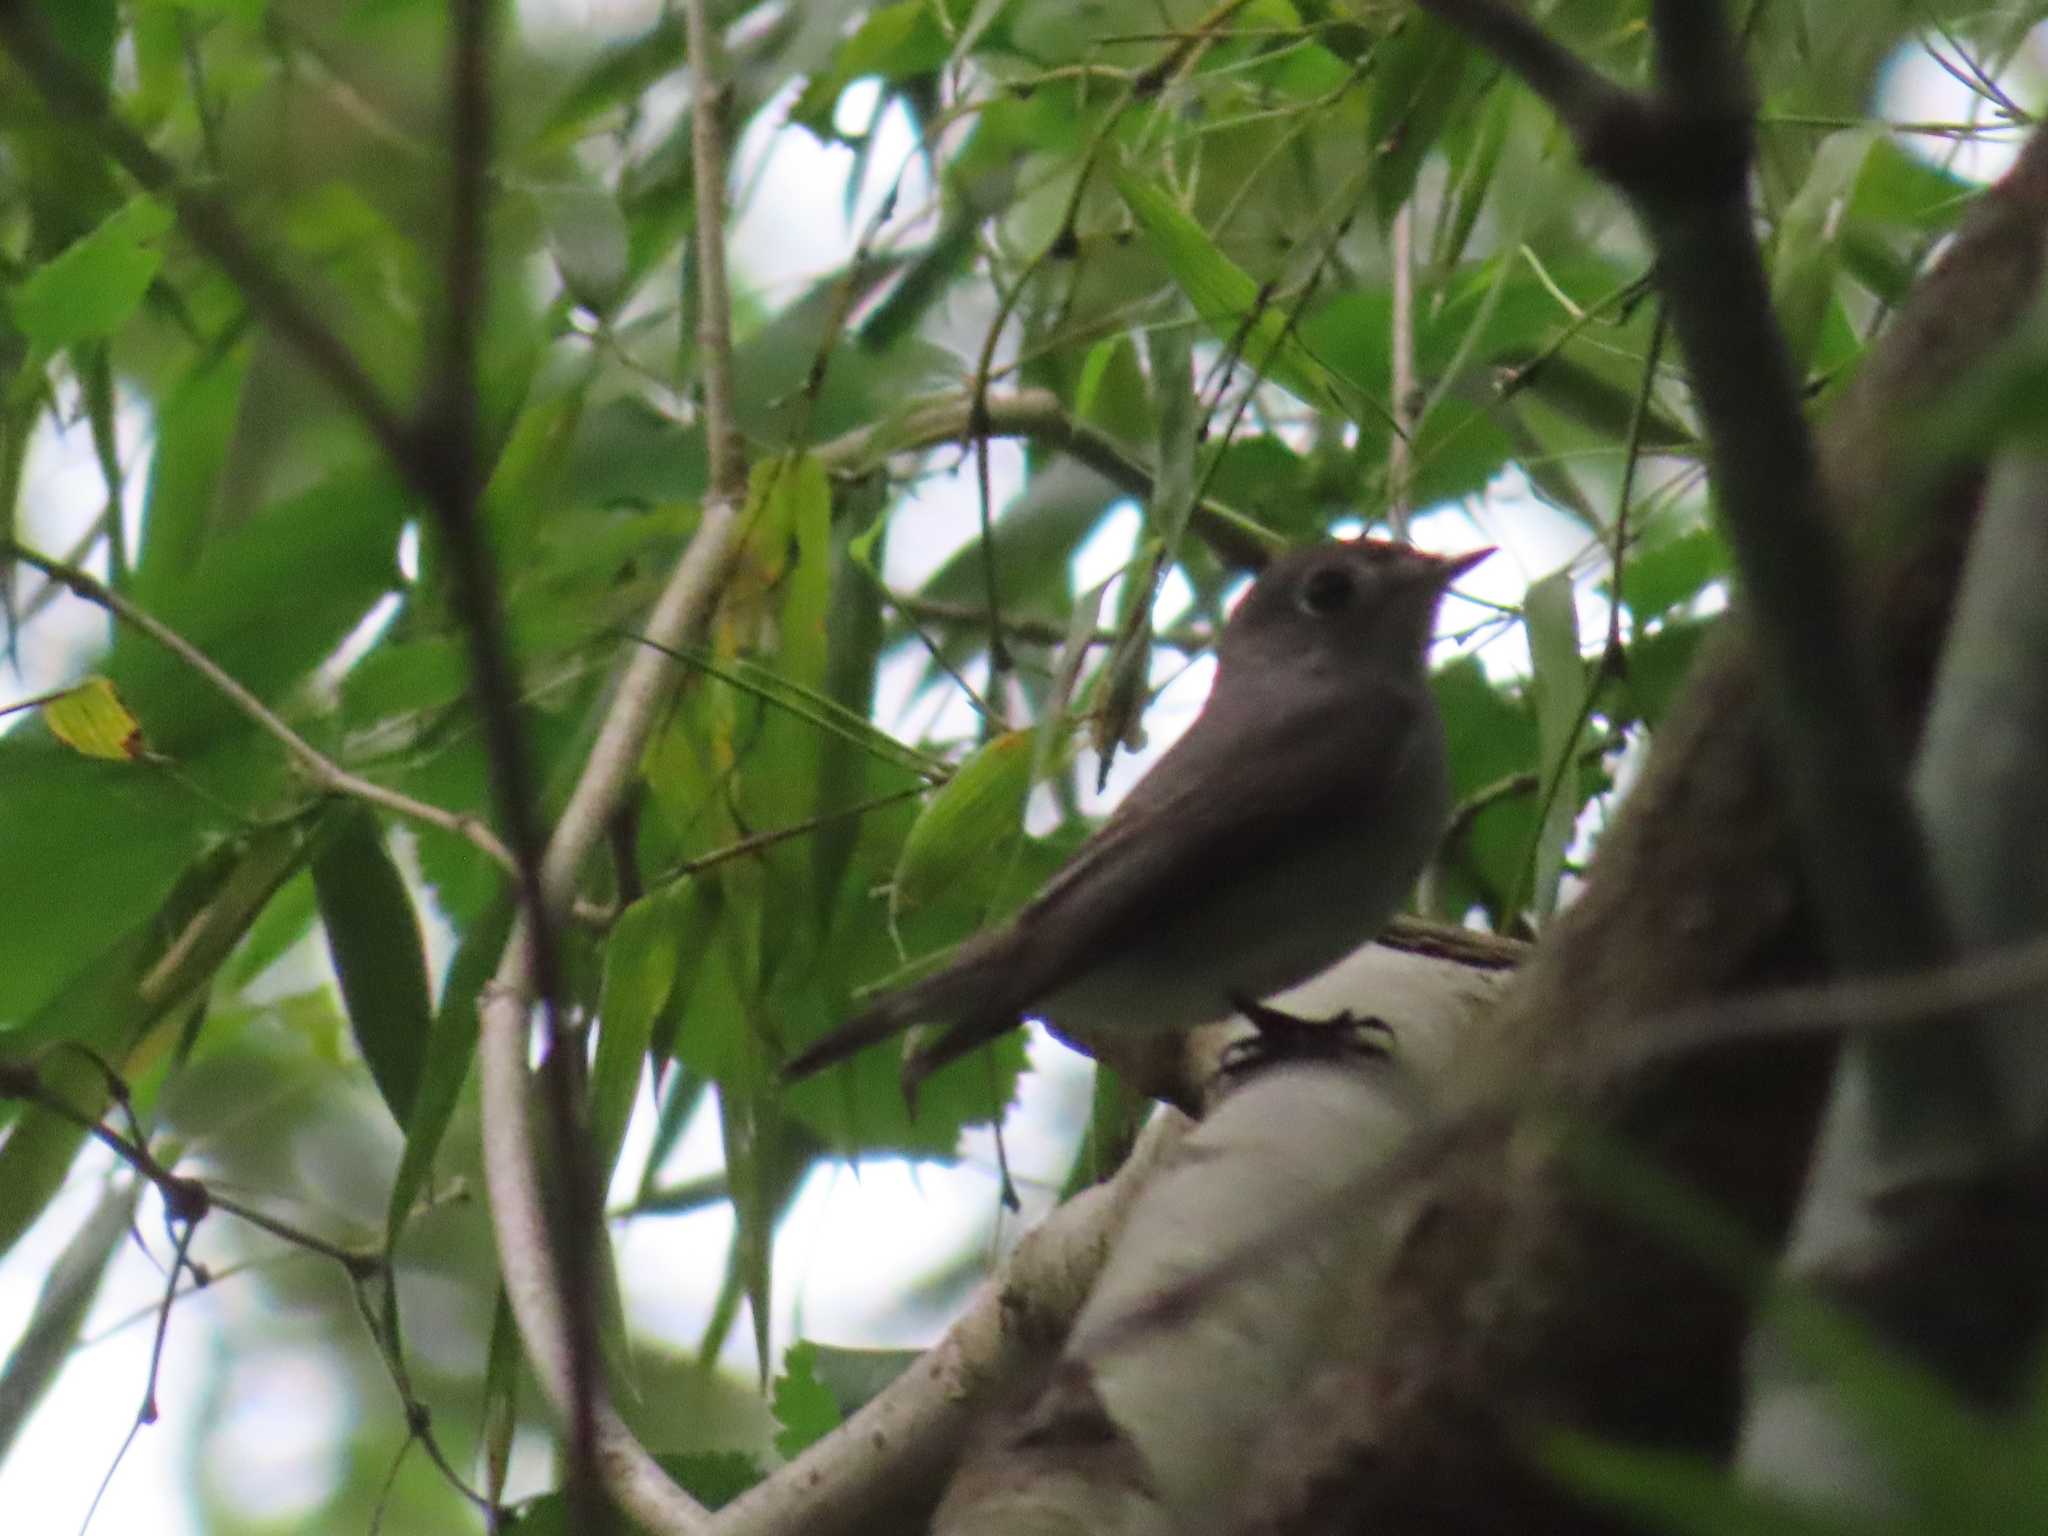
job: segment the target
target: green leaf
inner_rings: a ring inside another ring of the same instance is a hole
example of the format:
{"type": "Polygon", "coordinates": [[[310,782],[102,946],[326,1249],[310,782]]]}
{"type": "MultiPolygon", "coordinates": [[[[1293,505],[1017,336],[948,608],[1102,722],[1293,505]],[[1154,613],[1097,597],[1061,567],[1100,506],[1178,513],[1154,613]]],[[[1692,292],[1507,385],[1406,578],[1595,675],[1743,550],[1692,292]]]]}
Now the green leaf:
{"type": "Polygon", "coordinates": [[[606,942],[599,1006],[599,1032],[591,1085],[590,1142],[600,1188],[608,1187],[632,1110],[656,1020],[665,1006],[676,979],[675,919],[681,893],[673,888],[632,903],[621,913],[606,942]]]}
{"type": "Polygon", "coordinates": [[[1119,192],[1204,325],[1225,345],[1236,344],[1247,367],[1291,392],[1311,407],[1357,422],[1389,420],[1385,409],[1327,365],[1303,342],[1284,314],[1270,305],[1261,289],[1168,194],[1136,176],[1118,174],[1119,192]]]}
{"type": "Polygon", "coordinates": [[[1559,1433],[1543,1449],[1543,1456],[1561,1482],[1605,1503],[1623,1509],[1652,1529],[1692,1536],[1867,1536],[1875,1528],[1869,1520],[1820,1508],[1744,1482],[1702,1456],[1601,1443],[1588,1437],[1559,1433]]]}
{"type": "Polygon", "coordinates": [[[252,24],[260,20],[268,10],[269,0],[158,0],[158,3],[172,3],[184,9],[202,13],[223,16],[247,24],[252,24]]]}
{"type": "MultiPolygon", "coordinates": [[[[1467,655],[1436,671],[1431,680],[1446,730],[1455,796],[1460,803],[1534,769],[1538,753],[1536,725],[1527,697],[1493,685],[1476,657],[1467,655]]],[[[1445,848],[1445,859],[1430,885],[1433,915],[1459,921],[1475,905],[1483,905],[1499,928],[1511,922],[1507,904],[1519,897],[1536,828],[1535,794],[1495,795],[1466,825],[1463,835],[1445,848]]]]}
{"type": "Polygon", "coordinates": [[[1413,191],[1419,169],[1444,129],[1464,111],[1476,54],[1459,32],[1429,16],[1408,12],[1375,51],[1373,88],[1370,92],[1366,141],[1376,159],[1369,184],[1375,212],[1383,230],[1413,191]]]}
{"type": "Polygon", "coordinates": [[[1532,894],[1538,915],[1546,918],[1554,911],[1565,858],[1578,812],[1576,754],[1585,703],[1585,670],[1579,649],[1574,587],[1568,566],[1529,586],[1523,608],[1532,661],[1532,689],[1536,703],[1539,740],[1539,786],[1548,803],[1535,848],[1532,894]]]}
{"type": "Polygon", "coordinates": [[[479,1031],[478,1003],[483,989],[495,970],[511,931],[510,900],[495,901],[462,939],[450,966],[439,1005],[428,1038],[411,1113],[405,1123],[405,1147],[393,1185],[387,1215],[387,1245],[394,1244],[425,1184],[468,1075],[479,1031]]]}
{"type": "MultiPolygon", "coordinates": [[[[860,536],[855,518],[843,517],[833,529],[830,563],[830,596],[825,616],[826,660],[822,688],[824,695],[852,716],[872,719],[878,665],[887,629],[880,583],[869,575],[853,545],[860,536]]],[[[823,817],[857,804],[871,792],[870,755],[834,733],[817,741],[816,796],[812,814],[823,817]]],[[[822,822],[810,840],[810,883],[820,924],[829,915],[861,834],[859,819],[848,816],[822,822]]]]}
{"type": "MultiPolygon", "coordinates": [[[[327,658],[381,596],[399,583],[395,553],[408,502],[383,472],[336,474],[311,490],[272,506],[236,532],[211,543],[190,575],[165,592],[155,614],[265,701],[269,702],[327,658]]],[[[254,777],[253,764],[269,764],[272,782],[282,779],[281,753],[269,743],[251,751],[256,729],[216,687],[151,639],[124,628],[103,668],[144,723],[153,746],[189,767],[202,756],[254,777]]]]}
{"type": "MultiPolygon", "coordinates": [[[[0,1257],[6,1256],[49,1205],[63,1185],[87,1133],[78,1123],[35,1107],[23,1107],[0,1144],[0,1257]]],[[[59,1053],[38,1066],[38,1075],[43,1088],[83,1115],[97,1120],[109,1103],[106,1079],[87,1059],[59,1053]]]]}
{"type": "MultiPolygon", "coordinates": [[[[1616,383],[1564,356],[1547,358],[1529,379],[1523,392],[1594,432],[1618,442],[1625,442],[1636,412],[1636,386],[1616,383]]],[[[1646,451],[1698,452],[1701,444],[1696,436],[1653,404],[1642,420],[1642,445],[1646,451]]]]}
{"type": "MultiPolygon", "coordinates": [[[[107,1082],[92,1056],[127,1071],[131,1055],[157,1025],[189,1011],[206,993],[217,969],[280,885],[300,867],[305,845],[298,828],[284,824],[223,846],[193,862],[159,900],[154,916],[107,944],[107,927],[85,923],[93,958],[13,1031],[0,1032],[0,1048],[12,1059],[35,1059],[44,1088],[88,1118],[98,1118],[110,1101],[107,1082]],[[91,1053],[46,1048],[61,1041],[91,1053]]],[[[85,1132],[70,1120],[27,1108],[0,1144],[0,1256],[19,1239],[61,1187],[85,1132]]]]}
{"type": "Polygon", "coordinates": [[[750,1455],[736,1451],[701,1451],[656,1456],[657,1461],[677,1483],[708,1509],[718,1510],[760,1482],[764,1475],[763,1469],[750,1455]]]}
{"type": "Polygon", "coordinates": [[[826,1388],[841,1419],[851,1416],[881,1393],[890,1383],[924,1359],[925,1351],[887,1348],[854,1348],[826,1345],[805,1339],[810,1373],[826,1388]]]}
{"type": "Polygon", "coordinates": [[[1876,128],[1861,127],[1829,135],[1815,154],[1808,178],[1782,214],[1775,237],[1771,273],[1772,299],[1793,367],[1803,376],[1814,356],[1827,310],[1834,301],[1836,280],[1840,265],[1840,231],[1845,205],[1880,134],[1876,128]]]}
{"type": "Polygon", "coordinates": [[[536,187],[530,192],[546,226],[549,249],[570,299],[595,316],[607,318],[627,295],[631,273],[628,225],[615,197],[596,185],[568,185],[536,187]]]}
{"type": "Polygon", "coordinates": [[[119,31],[119,17],[115,0],[39,0],[37,5],[52,38],[92,80],[104,83],[109,72],[119,31]]]}
{"type": "Polygon", "coordinates": [[[201,359],[158,407],[156,415],[157,445],[151,463],[144,505],[142,546],[130,595],[145,608],[156,609],[189,578],[216,529],[225,465],[235,434],[247,368],[248,348],[238,347],[201,359]]]}
{"type": "MultiPolygon", "coordinates": [[[[772,1294],[773,1231],[781,1202],[777,1198],[776,1164],[782,1120],[772,1094],[749,1083],[737,1084],[722,1083],[718,1104],[724,1154],[734,1216],[732,1268],[749,1302],[763,1386],[769,1369],[769,1300],[772,1294]]],[[[716,1345],[707,1337],[707,1349],[716,1345]]]]}
{"type": "Polygon", "coordinates": [[[640,93],[682,65],[687,57],[682,17],[674,11],[664,11],[651,27],[636,36],[605,48],[581,73],[554,106],[526,152],[537,155],[564,149],[583,136],[593,119],[633,103],[640,93]]]}
{"type": "Polygon", "coordinates": [[[173,223],[168,209],[144,195],[134,199],[25,279],[12,292],[9,305],[16,325],[40,348],[50,353],[83,341],[109,337],[119,330],[136,310],[162,264],[161,240],[173,223]]]}
{"type": "Polygon", "coordinates": [[[899,0],[872,10],[858,29],[837,48],[827,69],[813,75],[789,111],[789,121],[805,128],[823,142],[837,142],[839,137],[832,125],[838,98],[849,84],[864,77],[879,77],[887,83],[935,70],[946,62],[951,47],[929,0],[899,0]]]}
{"type": "Polygon", "coordinates": [[[1454,184],[1446,191],[1445,205],[1449,213],[1439,218],[1430,265],[1440,270],[1454,269],[1464,258],[1481,212],[1488,199],[1520,101],[1514,91],[1496,90],[1486,93],[1475,120],[1449,126],[1449,133],[1459,136],[1461,128],[1471,136],[1464,154],[1452,156],[1457,172],[1454,184]]]}
{"type": "Polygon", "coordinates": [[[791,682],[773,669],[739,657],[722,658],[702,647],[662,648],[672,656],[742,692],[758,697],[822,732],[831,733],[877,758],[924,777],[932,774],[934,761],[871,724],[823,693],[791,682]]]}
{"type": "Polygon", "coordinates": [[[824,468],[817,456],[799,453],[778,460],[767,495],[766,521],[789,532],[790,556],[783,569],[779,633],[778,670],[802,688],[815,692],[824,686],[828,658],[826,626],[831,576],[831,491],[824,468]]]}
{"type": "Polygon", "coordinates": [[[1012,865],[1012,855],[1022,834],[1023,811],[1031,785],[1036,732],[1018,729],[995,737],[968,758],[942,788],[928,798],[904,842],[890,885],[889,912],[894,923],[942,896],[971,905],[990,901],[1012,865]]]}
{"type": "Polygon", "coordinates": [[[1156,410],[1155,483],[1148,518],[1150,532],[1172,558],[1193,511],[1197,494],[1196,459],[1202,423],[1195,396],[1193,344],[1187,328],[1170,322],[1147,335],[1146,348],[1156,410]]]}
{"type": "Polygon", "coordinates": [[[1153,428],[1146,406],[1147,389],[1136,346],[1129,335],[1120,333],[1095,344],[1087,353],[1073,389],[1072,412],[1075,419],[1096,425],[1124,443],[1142,444],[1153,428]]]}
{"type": "Polygon", "coordinates": [[[229,988],[238,993],[308,933],[317,914],[317,903],[310,873],[301,871],[284,884],[264,908],[224,971],[223,979],[229,988]]]}
{"type": "Polygon", "coordinates": [[[1654,728],[1661,724],[1682,688],[1700,646],[1715,621],[1663,620],[1649,632],[1638,635],[1628,646],[1621,694],[1615,710],[1623,720],[1636,719],[1654,728]]]}
{"type": "Polygon", "coordinates": [[[322,920],[355,1040],[383,1098],[400,1127],[408,1125],[415,1106],[433,1020],[429,983],[419,924],[403,879],[389,853],[377,818],[364,807],[347,813],[313,861],[313,875],[322,920]]]}
{"type": "MultiPolygon", "coordinates": [[[[1130,499],[1120,487],[1071,459],[1060,458],[1033,474],[1021,494],[1002,509],[986,547],[992,549],[998,580],[998,598],[1005,610],[1066,612],[1072,555],[1112,508],[1130,499]]],[[[952,555],[925,583],[921,594],[938,601],[985,605],[984,542],[977,538],[952,555]]],[[[986,633],[956,635],[943,649],[954,663],[986,643],[986,633]]]]}
{"type": "Polygon", "coordinates": [[[0,740],[0,909],[9,915],[0,925],[0,1027],[21,1022],[106,947],[109,935],[123,933],[149,918],[208,836],[220,830],[221,813],[160,770],[138,772],[132,764],[89,761],[21,729],[0,740]]]}
{"type": "Polygon", "coordinates": [[[1921,233],[1937,233],[1952,229],[1965,208],[1981,193],[1981,189],[1957,175],[1903,149],[1887,136],[1875,142],[1863,162],[1849,211],[1853,220],[1904,226],[1921,233]]]}
{"type": "MultiPolygon", "coordinates": [[[[481,1447],[484,1464],[484,1490],[492,1498],[502,1497],[519,1420],[518,1403],[524,1355],[517,1326],[507,1295],[501,1283],[495,1293],[481,1395],[481,1447]]],[[[560,1495],[549,1496],[560,1503],[560,1495]]],[[[547,1504],[547,1498],[535,1503],[547,1504]]]]}
{"type": "Polygon", "coordinates": [[[809,1341],[798,1341],[784,1353],[782,1370],[773,1383],[772,1406],[779,1428],[774,1440],[775,1450],[786,1459],[793,1459],[803,1450],[824,1437],[842,1422],[840,1409],[834,1397],[816,1374],[818,1347],[809,1341]]]}
{"type": "Polygon", "coordinates": [[[78,1346],[82,1330],[112,1260],[128,1241],[145,1180],[133,1178],[104,1187],[94,1208],[46,1271],[33,1309],[0,1369],[0,1462],[5,1460],[25,1423],[78,1346]]]}
{"type": "MultiPolygon", "coordinates": [[[[833,561],[830,489],[821,463],[813,456],[794,452],[755,465],[748,542],[757,575],[768,586],[777,643],[771,666],[786,696],[804,700],[812,716],[839,719],[852,715],[826,693],[830,663],[827,632],[833,561]]],[[[820,753],[827,740],[851,747],[838,724],[824,728],[781,707],[763,713],[742,767],[740,802],[751,826],[789,826],[813,814],[818,806],[820,753]]],[[[775,871],[779,891],[805,879],[808,854],[796,845],[771,850],[765,860],[775,871]]]]}
{"type": "Polygon", "coordinates": [[[1622,577],[1622,599],[1639,625],[1692,601],[1711,583],[1729,577],[1732,562],[1725,542],[1711,526],[1703,526],[1634,549],[1628,554],[1622,577]]]}

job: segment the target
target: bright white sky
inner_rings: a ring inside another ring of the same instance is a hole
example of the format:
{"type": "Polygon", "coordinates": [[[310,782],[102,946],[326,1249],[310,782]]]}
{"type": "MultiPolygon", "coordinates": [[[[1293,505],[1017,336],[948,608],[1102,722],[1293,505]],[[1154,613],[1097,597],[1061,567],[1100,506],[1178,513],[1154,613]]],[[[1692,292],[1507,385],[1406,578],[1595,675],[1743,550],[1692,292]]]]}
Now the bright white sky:
{"type": "MultiPolygon", "coordinates": [[[[905,1277],[940,1266],[965,1243],[1006,1240],[1045,1209],[1084,1110],[1087,1080],[1081,1061],[1041,1036],[1008,1147],[1028,1208],[1023,1218],[1000,1224],[987,1136],[972,1137],[958,1167],[912,1166],[896,1161],[820,1172],[804,1190],[777,1250],[776,1347],[802,1331],[837,1342],[919,1344],[931,1336],[884,1337],[878,1332],[905,1277]]],[[[121,1439],[143,1387],[160,1272],[132,1246],[114,1264],[87,1337],[142,1317],[78,1353],[0,1472],[0,1501],[14,1530],[75,1530],[121,1439]]],[[[228,1379],[229,1429],[200,1473],[281,1524],[315,1504],[343,1469],[330,1458],[340,1430],[357,1412],[393,1412],[388,1394],[354,1405],[320,1358],[276,1349],[243,1352],[228,1379]]],[[[773,110],[747,132],[738,148],[736,184],[755,193],[734,229],[735,270],[775,305],[846,259],[865,207],[850,228],[840,209],[849,151],[824,149],[802,134],[775,135],[773,110]]],[[[174,1313],[160,1379],[161,1423],[139,1436],[98,1511],[95,1530],[198,1536],[185,1500],[197,1392],[225,1333],[262,1306],[261,1286],[229,1279],[174,1313]]],[[[639,1328],[691,1349],[712,1303],[730,1218],[714,1210],[688,1218],[632,1224],[619,1244],[629,1303],[639,1328]]],[[[1528,582],[1581,553],[1584,534],[1509,476],[1476,508],[1441,511],[1418,520],[1417,541],[1442,550],[1494,542],[1504,551],[1463,583],[1479,596],[1514,602],[1528,582]]],[[[83,427],[61,436],[44,424],[29,458],[25,499],[44,548],[63,549],[97,508],[103,491],[83,427]]],[[[0,1267],[0,1348],[26,1323],[40,1278],[95,1201],[103,1162],[88,1156],[49,1212],[0,1267]]],[[[910,587],[973,535],[972,484],[960,477],[927,479],[889,542],[891,580],[910,587]]],[[[0,683],[0,699],[40,690],[79,672],[105,632],[97,614],[73,603],[36,627],[25,676],[0,683]]],[[[578,46],[637,31],[659,10],[657,0],[521,0],[528,25],[578,46]]],[[[1957,119],[1969,106],[1961,88],[1923,56],[1894,70],[1883,104],[1893,118],[1957,119]]],[[[1106,578],[1129,557],[1139,519],[1127,510],[1077,555],[1076,580],[1084,586],[1106,578]]],[[[1148,721],[1156,753],[1191,719],[1208,684],[1208,667],[1193,667],[1167,691],[1148,721]]],[[[717,1129],[700,1116],[668,1170],[676,1177],[717,1166],[717,1129]]],[[[121,422],[131,490],[143,485],[149,449],[146,412],[135,408],[121,422]]],[[[893,168],[913,147],[903,121],[886,119],[876,165],[893,168]]],[[[1019,485],[1022,456],[1008,444],[993,453],[999,503],[1019,485]]],[[[1974,147],[1958,165],[1987,179],[2010,163],[2010,148],[1974,147]]],[[[1512,671],[1527,665],[1514,628],[1487,662],[1512,671]]],[[[647,1144],[644,1116],[620,1165],[635,1178],[647,1144]]],[[[751,1372],[750,1329],[736,1328],[732,1361],[751,1372]]],[[[1604,626],[1604,606],[1584,594],[1582,624],[1604,626]]],[[[1446,628],[1469,625],[1479,610],[1452,603],[1446,628]]],[[[1109,792],[1113,800],[1143,763],[1121,765],[1109,792]]],[[[154,1200],[144,1203],[143,1230],[160,1235],[154,1200]]],[[[1162,601],[1162,622],[1186,600],[1171,590],[1162,601]]],[[[1907,139],[1916,152],[1941,151],[1939,141],[1907,139]]],[[[545,1476],[537,1447],[526,1475],[545,1476]]]]}

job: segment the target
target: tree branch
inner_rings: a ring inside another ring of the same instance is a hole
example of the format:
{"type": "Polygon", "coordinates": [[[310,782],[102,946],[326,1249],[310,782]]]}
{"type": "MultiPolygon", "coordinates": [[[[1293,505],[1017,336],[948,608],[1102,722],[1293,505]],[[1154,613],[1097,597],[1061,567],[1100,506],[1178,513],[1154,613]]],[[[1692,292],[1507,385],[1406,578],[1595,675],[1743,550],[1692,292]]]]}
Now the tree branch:
{"type": "Polygon", "coordinates": [[[1113,1178],[1065,1203],[1025,1236],[938,1345],[845,1423],[712,1518],[707,1536],[819,1536],[886,1528],[880,1512],[931,1501],[976,1417],[994,1394],[1032,1365],[1049,1361],[1096,1280],[1137,1200],[1171,1159],[1195,1122],[1168,1109],[1153,1117],[1130,1157],[1113,1178]]]}
{"type": "MultiPolygon", "coordinates": [[[[915,402],[900,418],[852,430],[818,448],[817,455],[832,473],[855,474],[895,454],[937,447],[967,436],[1023,437],[1066,453],[1138,499],[1150,499],[1155,481],[1154,470],[1132,457],[1118,440],[1091,424],[1075,420],[1052,390],[1029,388],[983,398],[979,415],[971,391],[937,394],[915,402]]],[[[1261,570],[1285,542],[1250,518],[1218,502],[1205,500],[1196,507],[1189,525],[1221,560],[1239,569],[1261,570]]]]}
{"type": "MultiPolygon", "coordinates": [[[[723,260],[725,159],[721,114],[724,84],[715,71],[715,43],[703,0],[691,0],[688,17],[694,90],[693,126],[705,429],[713,476],[699,525],[631,651],[589,757],[549,842],[541,875],[542,911],[558,915],[572,898],[577,875],[634,774],[676,665],[668,653],[693,641],[707,626],[735,548],[746,492],[745,466],[731,411],[729,300],[723,260]]],[[[571,1408],[574,1392],[570,1329],[559,1282],[562,1260],[544,1220],[528,1122],[526,1054],[528,1010],[534,994],[535,935],[525,921],[518,923],[480,1007],[479,1071],[482,1083],[485,1169],[501,1266],[510,1304],[542,1386],[559,1411],[571,1408]]],[[[634,1519],[660,1532],[685,1532],[700,1529],[706,1512],[670,1480],[601,1395],[591,1405],[596,1457],[605,1486],[634,1519]]]]}
{"type": "MultiPolygon", "coordinates": [[[[1747,203],[1750,138],[1739,59],[1718,2],[1660,0],[1654,14],[1662,96],[1642,98],[1614,87],[1547,39],[1525,18],[1493,0],[1418,0],[1514,68],[1557,109],[1588,162],[1628,198],[1656,253],[1658,279],[1706,428],[1715,507],[1735,553],[1746,617],[1762,649],[1776,765],[1790,794],[1802,857],[1838,965],[1874,972],[1937,968],[1952,952],[1918,822],[1906,791],[1904,751],[1882,712],[1870,638],[1855,617],[1846,560],[1827,518],[1827,498],[1797,386],[1779,334],[1747,203]]],[[[1932,1135],[1996,1104],[1989,1074],[1977,1053],[1957,1038],[1921,1052],[1903,1038],[1894,1045],[1902,1069],[1891,1092],[1901,1136],[1932,1135]]]]}
{"type": "Polygon", "coordinates": [[[472,844],[508,872],[517,873],[511,852],[479,818],[429,804],[360,776],[340,766],[311,745],[240,682],[170,626],[86,572],[15,543],[4,544],[5,555],[44,574],[54,589],[63,588],[102,608],[164,647],[210,684],[253,723],[283,745],[317,790],[364,801],[407,819],[451,833],[472,844]]]}

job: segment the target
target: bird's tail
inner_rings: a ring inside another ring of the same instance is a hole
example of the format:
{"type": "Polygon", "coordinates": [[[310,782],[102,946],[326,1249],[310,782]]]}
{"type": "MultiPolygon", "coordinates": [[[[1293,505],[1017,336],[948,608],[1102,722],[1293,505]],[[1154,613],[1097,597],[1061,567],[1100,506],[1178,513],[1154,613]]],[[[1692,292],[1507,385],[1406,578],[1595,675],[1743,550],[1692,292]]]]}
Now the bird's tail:
{"type": "Polygon", "coordinates": [[[781,1076],[784,1082],[797,1081],[848,1058],[867,1047],[887,1039],[916,1023],[915,987],[885,995],[874,1004],[807,1047],[781,1066],[781,1076]]]}
{"type": "Polygon", "coordinates": [[[1019,1009],[1001,995],[979,956],[964,948],[953,962],[927,976],[876,998],[866,1009],[804,1049],[781,1067],[784,1082],[799,1080],[920,1023],[947,1023],[945,1030],[920,1048],[904,1067],[906,1091],[932,1071],[1017,1023],[1019,1009]]]}

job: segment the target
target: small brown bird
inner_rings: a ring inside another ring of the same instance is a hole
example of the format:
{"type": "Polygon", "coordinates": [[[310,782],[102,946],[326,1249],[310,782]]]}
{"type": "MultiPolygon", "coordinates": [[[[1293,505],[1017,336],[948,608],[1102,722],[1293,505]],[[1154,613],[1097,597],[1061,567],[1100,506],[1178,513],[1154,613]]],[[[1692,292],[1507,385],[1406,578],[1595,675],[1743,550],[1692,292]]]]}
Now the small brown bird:
{"type": "Polygon", "coordinates": [[[1360,539],[1305,547],[1278,558],[1250,588],[1218,640],[1215,685],[1200,716],[1049,883],[1005,924],[972,937],[934,974],[887,993],[785,1064],[785,1079],[801,1078],[920,1022],[947,1026],[903,1066],[905,1087],[1032,1016],[1074,1037],[1180,1030],[1229,1016],[1239,1000],[1267,998],[1317,974],[1378,933],[1407,897],[1440,836],[1450,803],[1443,727],[1428,681],[1427,657],[1439,601],[1450,583],[1493,551],[1439,558],[1403,544],[1360,539]]]}

